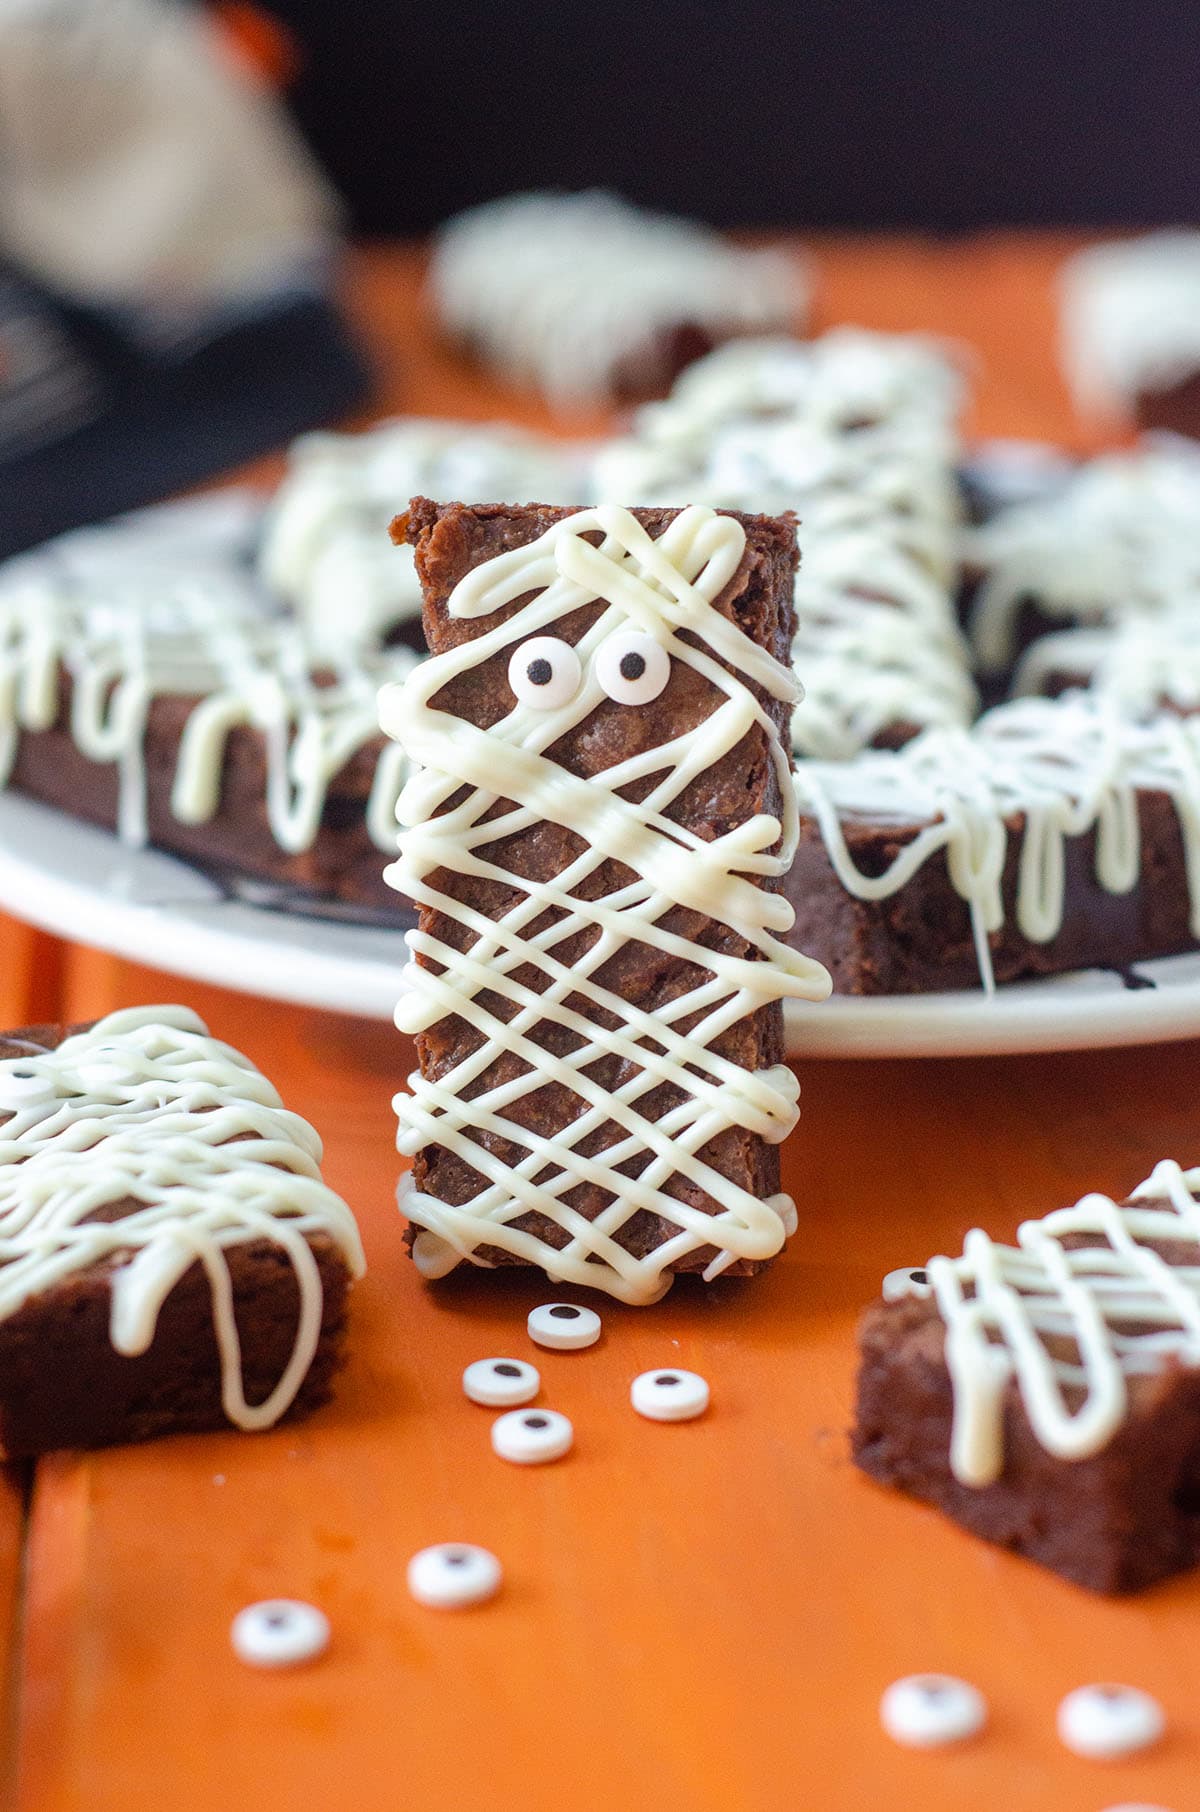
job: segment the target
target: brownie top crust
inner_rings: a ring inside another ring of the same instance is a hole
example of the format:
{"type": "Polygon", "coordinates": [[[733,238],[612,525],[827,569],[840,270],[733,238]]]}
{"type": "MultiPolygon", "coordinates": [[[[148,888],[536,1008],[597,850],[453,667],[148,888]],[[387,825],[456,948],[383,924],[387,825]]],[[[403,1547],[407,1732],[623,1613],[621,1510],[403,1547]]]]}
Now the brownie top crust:
{"type": "Polygon", "coordinates": [[[209,1276],[226,1415],[243,1429],[269,1426],[286,1412],[305,1378],[320,1336],[323,1292],[313,1243],[338,1251],[349,1275],[360,1275],[364,1258],[350,1209],[320,1180],[321,1140],[305,1121],[284,1109],[274,1089],[246,1058],[211,1036],[196,1015],[179,1006],[120,1010],[85,1028],[27,1028],[0,1038],[0,1328],[28,1302],[75,1278],[102,1276],[111,1292],[110,1337],[115,1351],[135,1357],[152,1346],[161,1305],[197,1261],[209,1276]],[[232,1248],[267,1241],[282,1249],[295,1272],[301,1310],[291,1359],[268,1398],[252,1406],[245,1399],[226,1258],[232,1248]]]}
{"type": "Polygon", "coordinates": [[[980,1229],[968,1233],[961,1258],[935,1257],[917,1271],[895,1273],[886,1282],[883,1302],[868,1312],[863,1331],[864,1358],[886,1351],[894,1364],[928,1368],[945,1362],[954,1398],[949,1465],[959,1483],[981,1488],[995,1481],[1003,1471],[1005,1414],[1014,1392],[1036,1438],[1048,1453],[1063,1460],[1080,1460],[1102,1451],[1161,1379],[1180,1367],[1200,1367],[1200,1172],[1164,1160],[1125,1202],[1090,1193],[1074,1206],[1021,1225],[1016,1247],[996,1244],[980,1229]]]}
{"type": "Polygon", "coordinates": [[[565,1278],[643,1302],[663,1293],[671,1266],[702,1250],[707,1272],[771,1257],[783,1243],[792,1204],[747,1186],[753,1158],[741,1141],[778,1143],[796,1122],[796,1088],[772,1029],[783,997],[820,998],[829,990],[825,971],[778,940],[793,916],[778,890],[797,832],[786,727],[796,688],[789,664],[795,546],[792,520],[681,510],[469,508],[417,500],[393,529],[416,543],[432,658],[382,701],[382,721],[419,767],[401,798],[401,856],[388,878],[422,908],[397,1023],[417,1037],[423,1068],[401,1106],[401,1148],[418,1158],[404,1208],[423,1229],[413,1253],[430,1274],[497,1247],[565,1278]],[[426,1192],[428,1150],[446,1151],[470,1179],[462,1189],[426,1192]],[[625,1229],[640,1218],[667,1232],[637,1246],[625,1229]],[[740,1143],[723,1170],[713,1154],[730,1132],[740,1143]]]}

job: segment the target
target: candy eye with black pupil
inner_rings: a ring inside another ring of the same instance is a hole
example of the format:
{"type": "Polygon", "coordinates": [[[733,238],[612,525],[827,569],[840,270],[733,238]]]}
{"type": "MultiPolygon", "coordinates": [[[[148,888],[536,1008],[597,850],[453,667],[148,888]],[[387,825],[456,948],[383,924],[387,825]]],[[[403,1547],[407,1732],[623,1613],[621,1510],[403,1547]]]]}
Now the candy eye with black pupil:
{"type": "Polygon", "coordinates": [[[556,710],[570,704],[579,691],[582,679],[582,667],[576,650],[564,640],[550,636],[536,636],[518,645],[511,656],[508,671],[509,685],[520,703],[539,709],[556,710]]]}
{"type": "Polygon", "coordinates": [[[599,1339],[601,1331],[600,1317],[593,1310],[570,1304],[541,1304],[530,1312],[527,1322],[527,1330],[531,1339],[540,1346],[563,1351],[578,1350],[591,1346],[599,1339]]]}
{"type": "Polygon", "coordinates": [[[642,632],[627,629],[615,632],[602,643],[595,658],[596,677],[606,695],[614,702],[629,705],[649,704],[662,693],[670,677],[670,658],[665,648],[651,636],[642,632]]]}
{"type": "Polygon", "coordinates": [[[1137,1688],[1099,1683],[1078,1688],[1065,1697],[1058,1708],[1057,1723],[1059,1736],[1064,1746],[1077,1755],[1094,1760],[1110,1760],[1150,1747],[1162,1737],[1165,1729],[1165,1718],[1161,1705],[1147,1693],[1137,1688]]]}
{"type": "Polygon", "coordinates": [[[709,1386],[704,1378],[691,1371],[644,1372],[634,1380],[630,1392],[632,1406],[641,1415],[653,1421],[668,1422],[691,1420],[703,1414],[708,1406],[710,1398],[709,1386]]]}
{"type": "Polygon", "coordinates": [[[979,1732],[987,1721],[987,1707],[982,1695],[968,1682],[945,1675],[913,1675],[895,1681],[884,1692],[880,1705],[880,1718],[885,1731],[897,1744],[916,1749],[935,1749],[963,1741],[979,1732]]]}
{"type": "Polygon", "coordinates": [[[509,1408],[530,1402],[537,1396],[541,1382],[537,1368],[527,1362],[506,1358],[479,1360],[467,1366],[462,1379],[464,1392],[469,1400],[487,1407],[509,1408]]]}
{"type": "Polygon", "coordinates": [[[500,1563],[492,1553],[473,1544],[436,1544],[413,1555],[408,1565],[407,1580],[410,1593],[420,1604],[439,1609],[455,1609],[483,1602],[494,1596],[500,1587],[502,1575],[500,1563]]]}
{"type": "Polygon", "coordinates": [[[0,1063],[0,1112],[16,1113],[22,1109],[44,1105],[54,1100],[57,1093],[56,1084],[51,1074],[26,1062],[8,1068],[0,1063]]]}
{"type": "Polygon", "coordinates": [[[885,1302],[898,1302],[906,1297],[927,1298],[933,1293],[925,1268],[902,1267],[888,1273],[883,1280],[882,1295],[885,1302]]]}
{"type": "Polygon", "coordinates": [[[329,1645],[331,1632],[328,1618],[315,1606],[296,1600],[268,1600],[247,1606],[234,1618],[230,1634],[232,1646],[238,1657],[249,1665],[264,1668],[286,1668],[319,1657],[329,1645]]]}
{"type": "Polygon", "coordinates": [[[573,1428],[569,1419],[555,1411],[549,1410],[532,1414],[515,1412],[499,1417],[492,1427],[492,1447],[498,1457],[519,1465],[544,1464],[562,1457],[569,1451],[573,1443],[573,1428]]]}

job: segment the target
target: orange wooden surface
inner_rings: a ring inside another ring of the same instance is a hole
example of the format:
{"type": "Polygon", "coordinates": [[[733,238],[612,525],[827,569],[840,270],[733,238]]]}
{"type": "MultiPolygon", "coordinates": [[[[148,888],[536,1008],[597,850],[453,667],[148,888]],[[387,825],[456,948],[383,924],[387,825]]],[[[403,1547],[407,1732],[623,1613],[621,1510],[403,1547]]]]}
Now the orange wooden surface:
{"type": "MultiPolygon", "coordinates": [[[[603,1343],[582,1355],[534,1354],[523,1331],[527,1307],[555,1293],[532,1277],[477,1274],[425,1288],[402,1255],[389,1099],[412,1055],[389,1028],[309,1014],[171,980],[112,958],[72,949],[61,962],[59,1006],[71,1018],[133,1001],[183,996],[259,1061],[326,1137],[327,1176],[359,1213],[371,1268],[355,1299],[353,1355],[336,1405],[297,1430],[191,1439],[42,1464],[35,1483],[13,1710],[21,1735],[20,1812],[126,1812],[131,1806],[264,1812],[435,1812],[609,1812],[867,1812],[1089,1812],[1134,1799],[1192,1812],[1200,1805],[1200,1575],[1123,1605],[1104,1604],[858,1478],[846,1458],[855,1316],[887,1269],[956,1246],[975,1220],[998,1232],[1089,1187],[1124,1188],[1164,1154],[1194,1159],[1197,1045],[1026,1059],[805,1064],[802,1126],[783,1155],[803,1226],[787,1257],[755,1284],[680,1287],[652,1310],[604,1305],[603,1343]],[[548,1401],[575,1419],[577,1449],[561,1464],[523,1472],[490,1455],[487,1412],[464,1401],[458,1378],[468,1360],[494,1353],[537,1358],[548,1401]],[[898,1673],[929,1667],[964,1673],[990,1696],[992,1728],[960,1753],[914,1757],[891,1746],[877,1728],[878,1693],[898,1673]],[[1119,1765],[1067,1757],[1054,1738],[1054,1705],[1071,1685],[1110,1677],[1148,1687],[1165,1701],[1171,1734],[1158,1752],[1119,1765]],[[312,1598],[332,1616],[335,1643],[321,1663],[285,1676],[253,1674],[232,1657],[228,1621],[251,1598],[280,1594],[312,1598]],[[507,1584],[495,1604],[457,1615],[419,1609],[406,1594],[404,1566],[415,1548],[438,1539],[479,1540],[503,1557],[507,1584]],[[701,1370],[714,1387],[709,1417],[678,1428],[642,1423],[627,1405],[632,1375],[667,1360],[701,1370]]],[[[824,249],[822,315],[971,334],[986,359],[977,427],[1088,441],[1069,421],[1048,348],[1054,245],[1006,241],[977,248],[858,244],[824,249]]],[[[414,332],[414,258],[373,251],[359,261],[353,305],[388,359],[387,407],[519,413],[414,332]]]]}

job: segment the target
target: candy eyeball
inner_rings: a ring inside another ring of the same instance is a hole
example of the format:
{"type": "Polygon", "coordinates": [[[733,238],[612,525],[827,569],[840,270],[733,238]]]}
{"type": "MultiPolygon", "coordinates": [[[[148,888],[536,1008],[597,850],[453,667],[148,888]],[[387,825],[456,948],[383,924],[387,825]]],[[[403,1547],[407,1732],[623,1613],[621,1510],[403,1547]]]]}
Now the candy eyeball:
{"type": "Polygon", "coordinates": [[[880,1705],[880,1717],[883,1729],[895,1742],[910,1748],[931,1749],[963,1741],[982,1729],[986,1721],[986,1703],[977,1689],[963,1680],[939,1674],[921,1674],[902,1678],[892,1683],[883,1694],[880,1705]]]}
{"type": "Polygon", "coordinates": [[[637,631],[625,630],[616,632],[605,639],[595,655],[595,675],[605,694],[614,702],[627,705],[645,705],[656,699],[665,689],[670,673],[670,658],[665,648],[650,635],[637,631]]]}
{"type": "Polygon", "coordinates": [[[531,1402],[540,1389],[540,1375],[535,1367],[523,1361],[505,1358],[476,1360],[465,1369],[462,1380],[464,1392],[469,1400],[488,1407],[507,1408],[531,1402]]]}
{"type": "Polygon", "coordinates": [[[1150,1695],[1133,1687],[1105,1684],[1082,1686],[1067,1695],[1058,1708],[1057,1722],[1060,1739],[1072,1753],[1089,1759],[1106,1760],[1145,1749],[1159,1740],[1164,1732],[1165,1720],[1161,1706],[1150,1695]]]}
{"type": "Polygon", "coordinates": [[[889,1272],[883,1280],[882,1295],[885,1302],[895,1302],[909,1296],[920,1298],[928,1297],[932,1292],[927,1273],[923,1267],[912,1268],[904,1267],[889,1272]]]}
{"type": "Polygon", "coordinates": [[[316,1607],[302,1601],[277,1599],[251,1604],[238,1613],[231,1626],[230,1637],[234,1652],[247,1664],[268,1669],[296,1665],[320,1656],[329,1645],[331,1633],[328,1618],[316,1607]]]}
{"type": "Polygon", "coordinates": [[[601,1334],[601,1319],[593,1310],[565,1303],[539,1305],[529,1313],[526,1331],[535,1343],[547,1349],[567,1351],[584,1349],[596,1343],[601,1334]]]}
{"type": "Polygon", "coordinates": [[[516,1464],[531,1465],[547,1463],[564,1456],[573,1446],[573,1428],[569,1419],[560,1413],[545,1409],[511,1411],[495,1420],[491,1433],[492,1446],[497,1456],[516,1464]]]}
{"type": "Polygon", "coordinates": [[[703,1414],[709,1405],[710,1393],[707,1381],[696,1373],[673,1367],[666,1367],[640,1374],[631,1385],[631,1402],[634,1409],[645,1418],[661,1422],[672,1422],[693,1419],[703,1414]]]}
{"type": "Polygon", "coordinates": [[[57,1090],[51,1074],[31,1060],[17,1059],[0,1065],[0,1112],[16,1113],[28,1108],[47,1104],[56,1098],[57,1090]]]}
{"type": "Polygon", "coordinates": [[[407,1567],[407,1581],[410,1593],[417,1602],[432,1608],[458,1608],[483,1602],[493,1597],[499,1589],[502,1576],[501,1566],[495,1555],[482,1547],[465,1543],[442,1543],[421,1550],[412,1557],[407,1567]]]}
{"type": "Polygon", "coordinates": [[[553,636],[537,636],[519,644],[511,656],[508,669],[509,685],[519,702],[537,709],[556,710],[570,704],[579,691],[582,681],[582,667],[576,650],[566,642],[553,636]]]}

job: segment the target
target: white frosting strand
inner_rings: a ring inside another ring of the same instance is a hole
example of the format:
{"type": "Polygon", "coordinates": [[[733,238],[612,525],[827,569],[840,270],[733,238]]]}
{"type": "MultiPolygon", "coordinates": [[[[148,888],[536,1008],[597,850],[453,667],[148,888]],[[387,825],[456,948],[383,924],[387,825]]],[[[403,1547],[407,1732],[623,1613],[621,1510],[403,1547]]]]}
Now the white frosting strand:
{"type": "Polygon", "coordinates": [[[261,1429],[274,1423],[289,1408],[310,1366],[320,1335],[323,1290],[309,1238],[325,1235],[340,1249],[353,1276],[364,1269],[359,1235],[349,1209],[320,1181],[321,1140],[306,1122],[284,1109],[274,1089],[245,1057],[209,1036],[201,1020],[180,1006],[117,1011],[56,1047],[0,1062],[0,1165],[0,1319],[9,1318],[32,1298],[97,1265],[111,1263],[111,1338],[115,1350],[134,1357],[151,1347],[161,1306],[192,1264],[200,1262],[210,1280],[225,1413],[241,1429],[261,1429]],[[292,1356],[269,1398],[255,1406],[246,1403],[227,1252],[233,1247],[265,1238],[284,1249],[295,1271],[300,1310],[292,1356]],[[91,1217],[128,1197],[136,1206],[121,1218],[105,1222],[91,1217]]]}
{"type": "Polygon", "coordinates": [[[945,1353],[955,1392],[950,1464],[957,1479],[980,1488],[999,1478],[1004,1463],[1003,1408],[1008,1385],[1015,1378],[1032,1430],[1048,1452],[1064,1460],[1084,1459],[1106,1447],[1127,1416],[1130,1378],[1157,1374],[1171,1364],[1200,1365],[1200,1168],[1185,1172],[1175,1162],[1163,1160],[1123,1205],[1099,1193],[1019,1229],[1017,1248],[998,1245],[979,1229],[968,1234],[961,1259],[935,1257],[924,1268],[946,1330],[945,1353]],[[1195,1256],[1166,1260],[1154,1247],[1165,1242],[1183,1243],[1195,1256]],[[1068,1245],[1067,1240],[1081,1234],[1094,1244],[1068,1245]]]}
{"type": "MultiPolygon", "coordinates": [[[[331,783],[346,763],[377,737],[377,692],[383,681],[401,678],[417,658],[403,649],[387,655],[318,654],[294,621],[269,615],[246,580],[213,571],[190,579],[166,569],[133,567],[120,576],[56,577],[51,566],[15,572],[0,589],[0,785],[10,775],[22,731],[48,731],[59,718],[61,672],[71,678],[70,734],[77,747],[92,762],[116,765],[119,778],[118,833],[127,843],[143,843],[147,835],[145,737],[151,702],[161,697],[194,699],[178,749],[171,801],[172,815],[183,824],[205,823],[219,810],[228,738],[237,727],[250,725],[264,737],[267,771],[266,810],[272,836],[281,849],[294,854],[313,846],[331,783]]],[[[385,746],[377,761],[367,807],[367,828],[380,849],[394,844],[394,806],[405,773],[401,751],[385,746]]]]}
{"type": "Polygon", "coordinates": [[[463,578],[448,603],[451,615],[475,620],[524,597],[518,612],[478,638],[429,660],[382,699],[382,722],[419,766],[400,797],[401,851],[387,878],[422,907],[450,916],[468,935],[453,949],[424,928],[415,933],[396,1024],[414,1035],[455,1014],[481,1033],[481,1047],[439,1082],[415,1073],[397,1103],[401,1152],[445,1146],[486,1178],[481,1193],[459,1208],[401,1186],[404,1209],[421,1228],[414,1254],[428,1275],[438,1275],[487,1246],[499,1247],[565,1281],[599,1287],[629,1302],[653,1301],[669,1286],[671,1264],[703,1246],[718,1249],[705,1275],[777,1252],[795,1221],[788,1197],[759,1202],[698,1155],[711,1140],[734,1125],[780,1142],[797,1120],[797,1084],[785,1066],[750,1073],[711,1049],[720,1033],[782,997],[822,999],[830,986],[823,968],[778,941],[793,919],[786,900],[756,883],[782,877],[791,862],[797,829],[787,752],[752,686],[790,703],[798,690],[790,672],[711,607],[743,559],[745,533],[738,521],[700,506],[683,510],[654,542],[626,508],[604,506],[567,516],[538,539],[487,562],[463,578]],[[602,702],[596,659],[607,638],[631,627],[652,637],[716,688],[721,702],[697,729],[583,780],[545,754],[602,702]],[[606,607],[576,645],[584,676],[576,697],[550,711],[520,704],[486,732],[433,707],[446,683],[598,600],[606,607]],[[668,816],[673,802],[757,726],[767,732],[785,807],[784,822],[760,814],[710,842],[668,816]],[[701,977],[687,994],[648,1014],[595,979],[608,958],[632,941],[693,963],[701,977]],[[586,845],[550,880],[516,878],[488,854],[491,844],[543,820],[565,825],[586,845]],[[546,1146],[505,1111],[550,1081],[572,1090],[581,1112],[546,1146]],[[754,947],[753,960],[718,953],[664,928],[664,916],[683,905],[727,926],[754,947]],[[438,884],[441,872],[497,879],[520,896],[497,922],[465,905],[438,884]],[[643,1258],[619,1243],[625,1222],[640,1210],[662,1215],[679,1230],[643,1258]],[[598,900],[580,898],[590,876],[609,857],[633,872],[633,881],[598,900]],[[607,1052],[638,1066],[632,1078],[610,1093],[586,1073],[607,1052]],[[592,1222],[563,1199],[579,1183],[594,1184],[613,1199],[592,1222]],[[683,1101],[657,1120],[642,1116],[638,1101],[663,1082],[681,1091],[683,1101]],[[532,1212],[546,1216],[569,1237],[560,1249],[511,1223],[532,1212]],[[503,1052],[526,1066],[515,1079],[467,1094],[503,1052]],[[554,1057],[533,1035],[548,1021],[581,1040],[568,1056],[554,1057]],[[666,1192],[673,1177],[685,1177],[718,1205],[710,1215],[666,1192]],[[480,1131],[514,1142],[528,1154],[511,1166],[477,1142],[480,1131]],[[595,936],[585,955],[566,968],[554,948],[585,930],[595,936]],[[620,1129],[616,1142],[589,1156],[581,1149],[591,1132],[610,1123],[620,1129]],[[658,778],[640,805],[622,799],[619,790],[651,775],[658,778]],[[489,992],[511,1004],[513,1016],[501,1021],[482,999],[489,992]],[[541,993],[517,979],[532,963],[546,982],[541,993]],[[619,1167],[645,1156],[650,1161],[635,1178],[619,1167]],[[582,538],[599,530],[599,548],[582,538]]]}
{"type": "Polygon", "coordinates": [[[1096,829],[1096,881],[1111,894],[1128,894],[1138,882],[1141,858],[1137,792],[1165,792],[1174,806],[1183,840],[1193,933],[1200,939],[1200,721],[1164,716],[1140,726],[1080,693],[1059,700],[1025,699],[986,713],[971,732],[928,731],[899,751],[866,752],[849,763],[803,763],[796,772],[799,803],[817,822],[832,866],[846,890],[861,900],[881,900],[897,893],[924,864],[944,853],[951,884],[970,909],[982,981],[993,987],[987,936],[1004,926],[1003,876],[1013,818],[1025,821],[1016,900],[1017,928],[1033,943],[1048,943],[1062,927],[1065,896],[1065,841],[1096,829]],[[857,820],[918,827],[883,873],[863,875],[850,855],[846,827],[857,820]]]}

